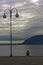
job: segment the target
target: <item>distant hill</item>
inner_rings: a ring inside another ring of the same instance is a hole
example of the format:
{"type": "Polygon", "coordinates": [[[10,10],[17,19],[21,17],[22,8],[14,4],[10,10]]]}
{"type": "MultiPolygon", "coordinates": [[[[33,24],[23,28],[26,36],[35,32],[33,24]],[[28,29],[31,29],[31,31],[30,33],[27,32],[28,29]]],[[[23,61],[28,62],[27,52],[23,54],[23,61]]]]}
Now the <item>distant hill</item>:
{"type": "Polygon", "coordinates": [[[37,36],[32,36],[32,37],[25,40],[22,44],[23,44],[26,45],[24,44],[33,45],[38,45],[43,44],[43,35],[35,35],[37,36]]]}
{"type": "Polygon", "coordinates": [[[3,40],[10,40],[10,36],[0,36],[0,40],[2,41],[3,40]]]}
{"type": "MultiPolygon", "coordinates": [[[[10,36],[0,36],[0,41],[7,41],[8,40],[9,41],[10,40],[10,36]]],[[[12,36],[12,40],[22,40],[26,38],[24,38],[14,36],[12,36]]]]}

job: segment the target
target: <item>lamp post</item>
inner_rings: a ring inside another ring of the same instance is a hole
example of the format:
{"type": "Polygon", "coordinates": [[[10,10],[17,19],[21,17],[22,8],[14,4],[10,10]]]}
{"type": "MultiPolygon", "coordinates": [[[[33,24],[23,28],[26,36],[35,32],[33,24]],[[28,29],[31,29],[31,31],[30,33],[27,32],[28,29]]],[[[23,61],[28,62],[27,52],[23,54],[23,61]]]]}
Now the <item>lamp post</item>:
{"type": "Polygon", "coordinates": [[[18,10],[15,8],[11,8],[10,6],[10,9],[5,9],[4,13],[3,18],[5,19],[6,17],[6,13],[5,12],[8,10],[10,13],[10,57],[12,57],[12,11],[15,10],[16,10],[16,12],[15,17],[18,18],[19,17],[18,10]]]}

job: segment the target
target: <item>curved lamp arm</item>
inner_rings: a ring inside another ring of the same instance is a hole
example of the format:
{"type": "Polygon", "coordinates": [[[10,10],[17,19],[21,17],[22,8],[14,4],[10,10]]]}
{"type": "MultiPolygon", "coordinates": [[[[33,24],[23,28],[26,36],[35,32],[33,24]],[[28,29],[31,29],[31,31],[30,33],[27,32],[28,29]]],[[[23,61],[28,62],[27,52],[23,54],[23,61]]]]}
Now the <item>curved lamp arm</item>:
{"type": "Polygon", "coordinates": [[[10,9],[5,9],[4,11],[3,18],[6,18],[6,11],[10,11],[10,9]]]}
{"type": "Polygon", "coordinates": [[[12,8],[12,10],[16,10],[16,12],[15,17],[18,18],[19,16],[17,8],[12,8]]]}

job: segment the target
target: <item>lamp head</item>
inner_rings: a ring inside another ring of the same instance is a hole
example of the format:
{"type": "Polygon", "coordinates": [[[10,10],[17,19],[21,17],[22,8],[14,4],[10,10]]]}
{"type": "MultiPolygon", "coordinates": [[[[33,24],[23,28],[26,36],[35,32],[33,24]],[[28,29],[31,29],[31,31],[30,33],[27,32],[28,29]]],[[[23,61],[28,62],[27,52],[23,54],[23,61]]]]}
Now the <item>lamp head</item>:
{"type": "Polygon", "coordinates": [[[18,18],[19,16],[18,12],[17,14],[16,12],[15,17],[18,18]]]}
{"type": "Polygon", "coordinates": [[[5,19],[6,18],[6,14],[4,12],[3,18],[5,19]]]}

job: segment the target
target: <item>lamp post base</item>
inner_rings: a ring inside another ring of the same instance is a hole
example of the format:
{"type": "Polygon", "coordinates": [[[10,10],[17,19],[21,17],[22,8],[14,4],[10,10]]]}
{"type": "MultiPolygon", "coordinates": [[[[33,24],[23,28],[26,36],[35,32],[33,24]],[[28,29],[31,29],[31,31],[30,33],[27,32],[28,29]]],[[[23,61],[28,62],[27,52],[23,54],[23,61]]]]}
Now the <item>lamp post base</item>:
{"type": "Polygon", "coordinates": [[[9,56],[12,57],[12,54],[9,56]]]}

